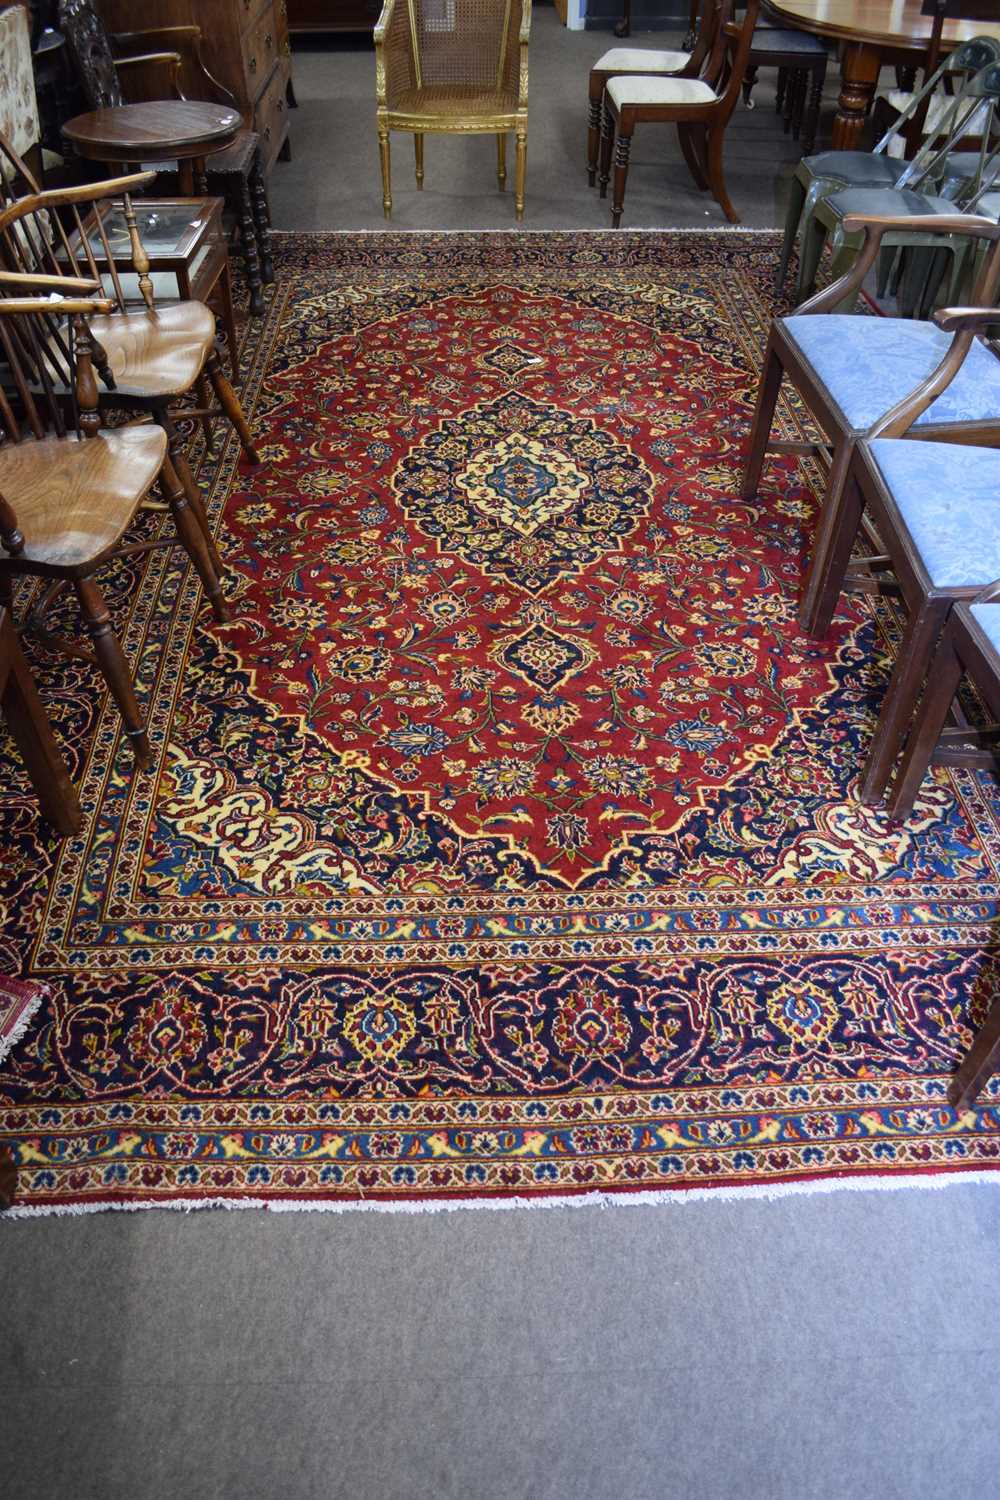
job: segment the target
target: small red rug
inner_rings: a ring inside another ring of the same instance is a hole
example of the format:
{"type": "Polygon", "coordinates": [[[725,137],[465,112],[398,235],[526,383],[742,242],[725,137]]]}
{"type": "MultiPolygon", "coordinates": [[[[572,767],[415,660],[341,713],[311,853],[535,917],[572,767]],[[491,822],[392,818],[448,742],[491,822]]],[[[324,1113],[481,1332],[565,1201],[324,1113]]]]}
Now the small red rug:
{"type": "MultiPolygon", "coordinates": [[[[16,1153],[21,1206],[41,1209],[147,1203],[419,1204],[789,1183],[997,1169],[1000,1159],[997,1090],[960,1119],[946,1105],[946,1085],[996,987],[998,792],[989,776],[935,771],[905,828],[854,800],[897,624],[885,605],[851,600],[823,643],[802,637],[794,621],[819,474],[788,459],[769,464],[759,498],[735,499],[771,304],[776,235],[613,234],[303,236],[282,241],[268,318],[248,328],[243,392],[264,463],[248,468],[231,442],[200,466],[230,572],[234,623],[215,628],[180,554],[156,552],[123,568],[110,592],[149,716],[156,771],[133,776],[113,713],[85,666],[38,658],[35,667],[82,790],[86,830],[60,846],[45,833],[16,770],[0,796],[2,953],[50,988],[36,1021],[0,1072],[0,1136],[16,1153]]],[[[781,415],[791,437],[807,419],[793,403],[781,415]]]]}
{"type": "Polygon", "coordinates": [[[0,973],[0,1064],[5,1059],[14,1045],[27,1029],[32,1017],[48,993],[47,987],[37,982],[20,980],[0,973]]]}

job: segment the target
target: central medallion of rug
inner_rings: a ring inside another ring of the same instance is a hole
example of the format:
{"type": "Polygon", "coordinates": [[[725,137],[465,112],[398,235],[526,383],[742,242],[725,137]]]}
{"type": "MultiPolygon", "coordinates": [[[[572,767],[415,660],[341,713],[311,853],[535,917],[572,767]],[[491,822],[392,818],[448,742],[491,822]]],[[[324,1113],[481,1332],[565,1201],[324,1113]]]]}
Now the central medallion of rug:
{"type": "MultiPolygon", "coordinates": [[[[234,619],[216,627],[182,553],[155,550],[130,557],[105,586],[150,721],[155,770],[133,774],[116,715],[83,662],[32,659],[88,816],[80,836],[60,844],[45,831],[12,756],[0,781],[0,970],[40,982],[43,1001],[0,1071],[0,1139],[17,1157],[20,1202],[43,1209],[116,1203],[355,1202],[520,1196],[993,1168],[1000,1164],[999,1086],[962,1119],[946,1106],[947,1080],[996,990],[1000,793],[988,775],[936,770],[903,827],[858,803],[855,793],[898,629],[887,601],[848,600],[825,642],[802,637],[795,616],[820,475],[786,457],[769,462],[759,497],[740,502],[738,481],[770,313],[776,236],[637,235],[309,237],[283,244],[269,316],[245,329],[243,394],[263,462],[248,468],[232,443],[195,456],[226,561],[234,619]]],[[[780,409],[786,437],[802,438],[808,417],[793,401],[780,409]]],[[[145,511],[135,540],[155,539],[163,515],[145,511]]]]}

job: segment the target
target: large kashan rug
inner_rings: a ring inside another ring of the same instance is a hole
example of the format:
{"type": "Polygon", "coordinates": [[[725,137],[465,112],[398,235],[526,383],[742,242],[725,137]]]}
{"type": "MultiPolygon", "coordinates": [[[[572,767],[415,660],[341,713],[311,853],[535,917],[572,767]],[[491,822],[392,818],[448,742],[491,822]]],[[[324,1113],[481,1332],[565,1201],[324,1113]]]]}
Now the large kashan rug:
{"type": "Polygon", "coordinates": [[[37,659],[47,701],[83,792],[86,832],[61,845],[44,831],[11,757],[0,801],[2,968],[44,981],[50,995],[0,1073],[0,1141],[14,1148],[25,1210],[137,1204],[446,1204],[689,1188],[902,1178],[1000,1166],[1000,1092],[958,1119],[945,1102],[946,1082],[994,993],[1000,798],[991,778],[937,772],[904,828],[852,797],[886,678],[894,619],[851,601],[821,644],[802,637],[794,618],[818,474],[787,459],[769,465],[759,499],[741,504],[736,487],[769,316],[777,240],[768,234],[304,235],[282,240],[277,288],[265,323],[247,330],[245,389],[264,463],[248,468],[232,444],[201,463],[230,576],[234,623],[216,628],[181,554],[161,551],[118,577],[114,606],[150,717],[156,770],[133,776],[117,719],[87,668],[37,659]]]}

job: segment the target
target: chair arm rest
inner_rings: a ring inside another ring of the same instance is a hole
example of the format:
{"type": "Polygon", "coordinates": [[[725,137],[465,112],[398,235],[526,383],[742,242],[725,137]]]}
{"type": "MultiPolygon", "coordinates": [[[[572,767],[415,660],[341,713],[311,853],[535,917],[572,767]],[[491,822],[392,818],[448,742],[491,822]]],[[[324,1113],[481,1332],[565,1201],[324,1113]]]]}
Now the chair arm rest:
{"type": "Polygon", "coordinates": [[[940,308],[933,314],[933,321],[946,332],[957,332],[963,330],[971,330],[975,334],[1000,323],[1000,308],[940,308]]]}
{"type": "Polygon", "coordinates": [[[395,7],[395,0],[385,0],[382,10],[373,32],[373,38],[376,44],[384,42],[385,36],[392,21],[395,7]]]}
{"type": "Polygon", "coordinates": [[[156,180],[156,172],[140,172],[123,177],[76,186],[49,190],[21,197],[0,213],[0,230],[29,213],[48,208],[53,209],[64,205],[98,201],[128,193],[147,186],[156,180]]]}
{"type": "Polygon", "coordinates": [[[953,215],[882,216],[858,214],[847,214],[843,221],[844,232],[848,234],[865,231],[866,235],[875,235],[880,239],[884,232],[895,229],[917,233],[931,233],[974,237],[992,240],[1000,239],[1000,224],[990,219],[970,214],[957,213],[953,215]]]}
{"type": "Polygon", "coordinates": [[[169,71],[169,86],[174,97],[184,99],[179,83],[179,75],[182,59],[177,51],[140,54],[113,59],[116,71],[120,74],[130,69],[151,66],[166,66],[169,71]]]}
{"type": "Polygon", "coordinates": [[[104,313],[109,314],[115,311],[116,305],[113,299],[104,298],[84,299],[57,297],[13,298],[0,298],[0,315],[42,314],[91,315],[95,313],[104,313]]]}
{"type": "Polygon", "coordinates": [[[0,271],[0,284],[23,288],[25,292],[32,290],[82,294],[102,290],[102,284],[100,280],[88,278],[57,275],[0,271]]]}
{"type": "Polygon", "coordinates": [[[202,28],[196,25],[175,25],[112,34],[112,46],[122,54],[116,58],[116,62],[148,61],[156,56],[155,51],[143,57],[138,56],[148,48],[161,49],[179,54],[182,64],[191,70],[187,75],[188,87],[192,86],[192,72],[200,77],[218,102],[223,102],[238,108],[235,97],[230,90],[215,77],[206,65],[201,54],[202,28]]]}

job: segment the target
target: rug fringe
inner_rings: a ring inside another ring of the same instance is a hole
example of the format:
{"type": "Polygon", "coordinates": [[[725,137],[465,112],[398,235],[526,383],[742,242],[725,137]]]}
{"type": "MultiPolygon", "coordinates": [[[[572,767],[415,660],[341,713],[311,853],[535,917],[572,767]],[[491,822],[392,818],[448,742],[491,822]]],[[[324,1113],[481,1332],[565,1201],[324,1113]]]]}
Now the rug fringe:
{"type": "Polygon", "coordinates": [[[43,999],[47,997],[48,991],[44,989],[40,989],[39,993],[25,1003],[25,1007],[12,1027],[0,1037],[0,1064],[6,1059],[12,1049],[27,1031],[43,999]]]}
{"type": "Polygon", "coordinates": [[[496,1198],[471,1197],[425,1201],[408,1199],[304,1200],[279,1200],[219,1198],[127,1201],[58,1205],[15,1205],[0,1215],[0,1222],[57,1216],[79,1216],[108,1211],[129,1212],[168,1210],[189,1213],[204,1209],[262,1209],[269,1213],[349,1213],[362,1211],[403,1214],[429,1214],[467,1210],[485,1210],[656,1207],[666,1203],[751,1200],[772,1201],[787,1197],[826,1194],[845,1191],[937,1190],[970,1183],[1000,1186],[1000,1172],[955,1170],[942,1172],[891,1174],[870,1177],[850,1176],[771,1184],[755,1183],[670,1189],[496,1198]]]}

